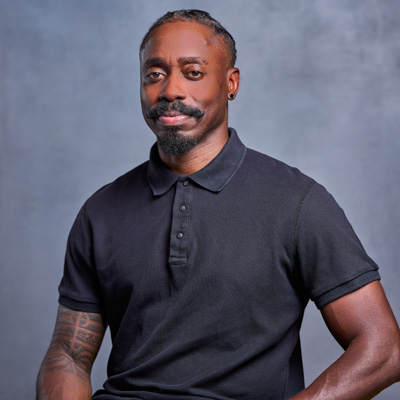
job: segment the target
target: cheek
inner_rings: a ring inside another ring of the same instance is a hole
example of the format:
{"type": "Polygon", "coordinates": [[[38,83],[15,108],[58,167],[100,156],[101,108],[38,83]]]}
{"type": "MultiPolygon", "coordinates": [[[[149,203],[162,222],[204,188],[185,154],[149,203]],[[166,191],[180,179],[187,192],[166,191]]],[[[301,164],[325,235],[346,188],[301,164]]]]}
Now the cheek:
{"type": "Polygon", "coordinates": [[[147,99],[147,94],[146,90],[142,87],[141,86],[140,92],[140,96],[141,104],[144,105],[146,103],[147,99]]]}
{"type": "Polygon", "coordinates": [[[142,87],[141,85],[140,96],[143,104],[144,103],[149,103],[153,102],[155,98],[158,98],[158,94],[157,90],[156,85],[143,85],[142,87]]]}
{"type": "Polygon", "coordinates": [[[197,88],[196,92],[196,96],[193,96],[195,101],[197,100],[198,103],[208,107],[218,107],[222,104],[224,105],[227,98],[227,88],[225,84],[220,81],[216,81],[211,84],[204,85],[197,88]]]}

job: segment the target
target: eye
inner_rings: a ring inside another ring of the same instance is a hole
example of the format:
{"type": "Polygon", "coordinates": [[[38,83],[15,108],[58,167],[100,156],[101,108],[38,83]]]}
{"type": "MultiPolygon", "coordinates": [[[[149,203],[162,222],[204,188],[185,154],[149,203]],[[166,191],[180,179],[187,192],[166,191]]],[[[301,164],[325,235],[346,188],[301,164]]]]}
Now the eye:
{"type": "Polygon", "coordinates": [[[193,71],[189,71],[185,74],[189,77],[189,79],[197,80],[201,79],[204,75],[203,73],[197,70],[191,70],[193,71]]]}
{"type": "Polygon", "coordinates": [[[160,72],[154,71],[156,72],[151,72],[146,75],[146,79],[150,80],[151,81],[157,81],[161,79],[162,79],[163,74],[160,72]]]}

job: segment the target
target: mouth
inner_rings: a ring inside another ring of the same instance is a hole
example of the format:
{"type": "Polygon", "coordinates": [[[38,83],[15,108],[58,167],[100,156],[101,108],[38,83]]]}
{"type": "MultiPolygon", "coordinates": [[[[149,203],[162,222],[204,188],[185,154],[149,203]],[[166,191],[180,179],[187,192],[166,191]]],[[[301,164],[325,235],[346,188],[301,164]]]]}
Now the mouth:
{"type": "Polygon", "coordinates": [[[184,123],[191,118],[193,117],[191,116],[186,114],[182,114],[176,111],[165,111],[158,119],[159,122],[163,125],[167,126],[180,125],[184,123]]]}
{"type": "Polygon", "coordinates": [[[164,126],[178,126],[182,125],[191,119],[199,120],[205,114],[199,108],[193,107],[187,105],[180,101],[177,101],[172,104],[164,100],[159,104],[151,109],[145,114],[148,118],[164,126]]]}

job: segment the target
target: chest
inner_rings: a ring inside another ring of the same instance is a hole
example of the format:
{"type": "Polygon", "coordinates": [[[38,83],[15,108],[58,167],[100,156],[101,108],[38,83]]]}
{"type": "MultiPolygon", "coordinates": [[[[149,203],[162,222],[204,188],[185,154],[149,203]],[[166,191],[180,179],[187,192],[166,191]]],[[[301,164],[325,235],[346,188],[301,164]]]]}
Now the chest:
{"type": "Polygon", "coordinates": [[[211,307],[216,297],[235,308],[240,299],[254,299],[253,304],[246,301],[246,306],[265,307],[271,298],[278,298],[291,287],[289,250],[291,223],[289,213],[282,211],[279,202],[273,201],[264,194],[260,200],[260,193],[251,193],[253,186],[232,192],[228,187],[221,192],[215,193],[199,188],[193,182],[179,182],[162,196],[156,197],[143,193],[98,218],[94,230],[94,251],[96,267],[106,304],[115,304],[122,310],[129,306],[139,310],[147,309],[178,295],[183,298],[186,292],[190,298],[211,307]]]}

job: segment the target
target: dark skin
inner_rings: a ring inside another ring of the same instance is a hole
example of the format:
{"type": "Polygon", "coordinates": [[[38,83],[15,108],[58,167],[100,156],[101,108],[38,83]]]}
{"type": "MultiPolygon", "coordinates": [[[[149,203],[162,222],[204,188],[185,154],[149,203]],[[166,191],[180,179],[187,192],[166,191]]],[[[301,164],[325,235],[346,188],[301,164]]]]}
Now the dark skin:
{"type": "Polygon", "coordinates": [[[42,363],[37,382],[37,400],[90,400],[92,395],[90,375],[93,364],[102,342],[104,336],[105,328],[100,314],[75,311],[60,305],[57,316],[56,324],[50,346],[42,363]]]}
{"type": "MultiPolygon", "coordinates": [[[[161,159],[172,170],[181,174],[192,174],[207,165],[221,150],[228,139],[228,110],[227,101],[231,93],[236,97],[240,84],[240,74],[238,68],[231,68],[227,63],[226,49],[223,43],[212,35],[208,28],[197,24],[180,22],[163,25],[155,29],[140,56],[141,66],[141,97],[143,113],[149,126],[158,138],[167,133],[171,126],[179,125],[178,135],[197,138],[198,144],[186,153],[177,155],[165,153],[159,146],[161,159]],[[167,111],[159,120],[148,119],[146,112],[164,100],[172,104],[176,99],[205,113],[199,119],[167,111]]],[[[294,396],[290,400],[309,400],[313,399],[328,400],[369,400],[389,385],[400,380],[400,331],[380,284],[377,280],[328,304],[321,309],[322,316],[332,334],[345,350],[342,356],[325,371],[306,389],[294,396]]],[[[55,329],[50,347],[42,364],[38,379],[38,400],[91,400],[90,372],[104,335],[105,328],[100,314],[79,312],[60,306],[55,329]]]]}
{"type": "Polygon", "coordinates": [[[337,399],[356,400],[364,400],[372,398],[385,388],[400,380],[400,331],[379,281],[375,281],[326,305],[321,311],[326,324],[332,334],[345,351],[341,357],[326,370],[305,390],[290,399],[292,400],[320,399],[329,400],[337,399]]]}
{"type": "Polygon", "coordinates": [[[157,137],[163,135],[173,125],[180,127],[178,134],[187,137],[194,137],[198,139],[198,145],[186,154],[176,155],[167,154],[159,147],[160,157],[170,169],[181,174],[190,174],[199,170],[209,163],[221,151],[228,139],[228,101],[230,93],[236,96],[240,85],[240,71],[236,68],[231,68],[228,63],[227,50],[222,40],[214,37],[208,28],[201,25],[184,22],[176,22],[163,25],[155,29],[140,55],[141,73],[141,101],[144,118],[157,137]],[[189,106],[199,108],[205,115],[199,119],[179,117],[171,118],[167,120],[161,118],[156,121],[150,120],[145,113],[158,104],[163,100],[169,102],[180,101],[189,106]]]}

